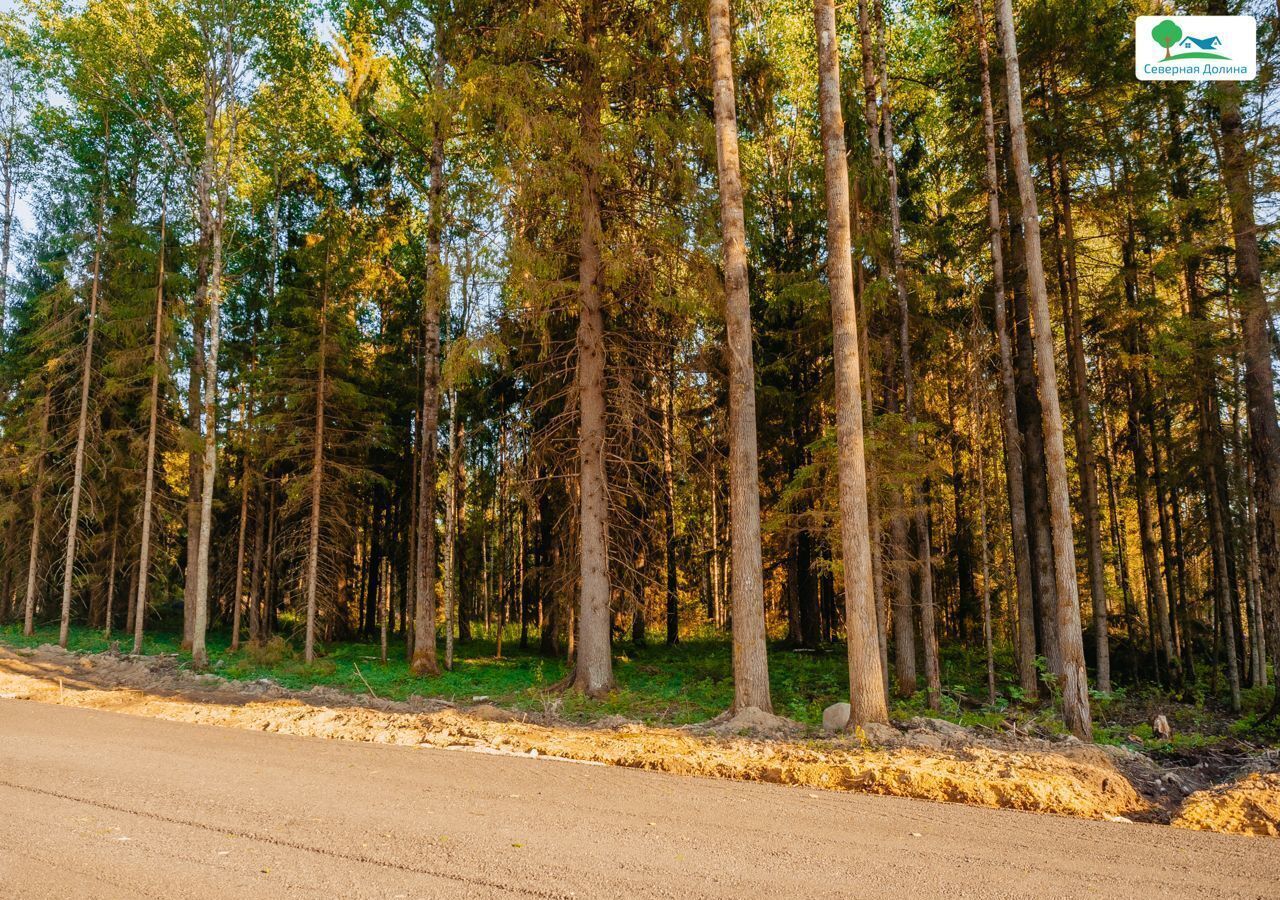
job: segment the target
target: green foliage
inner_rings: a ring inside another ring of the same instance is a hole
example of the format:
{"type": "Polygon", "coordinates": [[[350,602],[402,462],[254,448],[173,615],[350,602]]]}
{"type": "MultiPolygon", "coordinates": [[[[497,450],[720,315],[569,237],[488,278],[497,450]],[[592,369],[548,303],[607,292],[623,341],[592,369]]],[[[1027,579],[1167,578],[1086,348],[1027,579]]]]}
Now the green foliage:
{"type": "Polygon", "coordinates": [[[1182,38],[1182,29],[1171,20],[1165,19],[1158,23],[1152,30],[1152,36],[1158,44],[1168,50],[1182,38]]]}

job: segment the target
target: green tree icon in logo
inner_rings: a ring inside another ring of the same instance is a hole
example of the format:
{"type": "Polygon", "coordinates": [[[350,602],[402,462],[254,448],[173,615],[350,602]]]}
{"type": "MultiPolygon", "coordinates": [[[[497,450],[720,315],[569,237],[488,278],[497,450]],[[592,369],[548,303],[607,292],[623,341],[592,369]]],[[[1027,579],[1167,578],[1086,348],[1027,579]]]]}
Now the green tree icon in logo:
{"type": "Polygon", "coordinates": [[[1171,48],[1182,38],[1183,33],[1179,26],[1171,20],[1167,19],[1157,24],[1153,29],[1152,36],[1157,43],[1166,49],[1165,59],[1169,59],[1171,55],[1171,48]]]}

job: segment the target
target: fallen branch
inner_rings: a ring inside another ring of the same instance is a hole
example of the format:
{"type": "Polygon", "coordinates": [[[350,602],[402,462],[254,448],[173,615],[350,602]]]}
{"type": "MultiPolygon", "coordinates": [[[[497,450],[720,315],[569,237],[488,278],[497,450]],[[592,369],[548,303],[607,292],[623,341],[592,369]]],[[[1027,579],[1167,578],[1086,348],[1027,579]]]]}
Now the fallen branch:
{"type": "Polygon", "coordinates": [[[380,699],[363,675],[357,664],[353,662],[353,667],[356,673],[364,684],[371,696],[375,699],[380,699]]]}

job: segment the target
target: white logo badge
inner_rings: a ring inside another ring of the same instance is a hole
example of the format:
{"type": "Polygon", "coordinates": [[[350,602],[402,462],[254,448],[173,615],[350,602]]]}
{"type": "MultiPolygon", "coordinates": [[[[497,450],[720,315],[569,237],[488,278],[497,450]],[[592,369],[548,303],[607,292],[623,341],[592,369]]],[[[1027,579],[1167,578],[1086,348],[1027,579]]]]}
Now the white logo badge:
{"type": "Polygon", "coordinates": [[[1253,16],[1140,16],[1135,22],[1135,73],[1139,80],[1183,81],[1250,80],[1256,78],[1256,24],[1253,16]]]}

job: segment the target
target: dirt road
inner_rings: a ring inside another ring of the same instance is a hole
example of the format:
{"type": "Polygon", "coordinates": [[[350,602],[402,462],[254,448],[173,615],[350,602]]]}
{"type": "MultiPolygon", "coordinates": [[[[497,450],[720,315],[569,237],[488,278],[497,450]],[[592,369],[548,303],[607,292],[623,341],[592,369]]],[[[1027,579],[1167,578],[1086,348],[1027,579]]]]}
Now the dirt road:
{"type": "Polygon", "coordinates": [[[91,710],[0,699],[0,897],[435,897],[906,897],[1203,896],[1280,897],[1280,868],[1272,841],[848,794],[693,778],[559,761],[319,740],[169,722],[91,710]]]}

